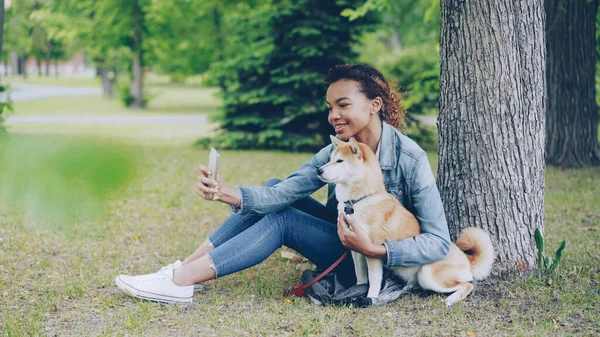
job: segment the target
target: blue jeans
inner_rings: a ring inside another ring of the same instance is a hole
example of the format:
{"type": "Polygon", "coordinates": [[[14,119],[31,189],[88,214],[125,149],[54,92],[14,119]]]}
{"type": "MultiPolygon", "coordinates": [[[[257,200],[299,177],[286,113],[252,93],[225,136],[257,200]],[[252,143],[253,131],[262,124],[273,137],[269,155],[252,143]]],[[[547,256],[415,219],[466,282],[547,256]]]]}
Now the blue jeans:
{"type": "MultiPolygon", "coordinates": [[[[263,261],[279,248],[285,246],[292,248],[314,263],[318,269],[324,270],[330,266],[343,254],[346,249],[341,242],[337,233],[337,216],[316,200],[309,196],[279,211],[265,215],[230,215],[208,238],[215,248],[208,254],[212,260],[217,278],[251,267],[263,261]]],[[[332,271],[339,274],[347,287],[356,283],[354,268],[351,254],[347,254],[346,258],[332,271]]],[[[264,186],[273,186],[281,180],[271,179],[264,186]]]]}

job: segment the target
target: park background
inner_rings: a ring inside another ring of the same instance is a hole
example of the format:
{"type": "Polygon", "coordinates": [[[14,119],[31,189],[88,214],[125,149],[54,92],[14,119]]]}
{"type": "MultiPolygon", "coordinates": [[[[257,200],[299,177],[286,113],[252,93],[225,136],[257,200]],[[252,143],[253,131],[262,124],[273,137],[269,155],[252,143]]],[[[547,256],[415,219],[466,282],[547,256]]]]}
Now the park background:
{"type": "MultiPolygon", "coordinates": [[[[123,295],[113,284],[115,275],[148,273],[187,255],[231,212],[225,205],[202,201],[194,192],[198,164],[207,162],[209,145],[221,152],[221,171],[228,185],[258,185],[273,177],[283,178],[311,158],[312,153],[324,145],[331,130],[326,121],[324,73],[334,64],[363,62],[375,66],[398,85],[408,117],[405,132],[427,151],[434,174],[438,172],[440,82],[444,8],[465,6],[478,16],[489,12],[457,3],[434,1],[285,1],[13,0],[4,2],[0,73],[3,96],[0,115],[0,332],[7,336],[44,335],[329,335],[334,336],[427,335],[435,336],[592,335],[600,334],[600,209],[600,172],[598,168],[598,43],[600,19],[597,1],[528,1],[530,7],[544,8],[544,15],[537,15],[538,24],[546,24],[545,57],[547,109],[536,115],[546,120],[539,132],[546,136],[542,187],[544,262],[513,270],[480,283],[471,297],[449,309],[443,306],[444,295],[412,294],[384,307],[363,309],[316,306],[301,298],[283,299],[282,292],[297,281],[302,270],[314,267],[310,263],[283,258],[278,252],[258,266],[207,284],[191,305],[164,305],[134,300],[123,295]],[[566,245],[557,269],[548,262],[564,239],[566,245]]],[[[515,18],[518,10],[508,1],[473,1],[500,17],[515,18]]],[[[322,188],[314,196],[324,202],[326,195],[322,188]]],[[[491,118],[485,122],[500,125],[506,121],[491,118]]],[[[537,257],[539,246],[528,249],[537,257]]]]}

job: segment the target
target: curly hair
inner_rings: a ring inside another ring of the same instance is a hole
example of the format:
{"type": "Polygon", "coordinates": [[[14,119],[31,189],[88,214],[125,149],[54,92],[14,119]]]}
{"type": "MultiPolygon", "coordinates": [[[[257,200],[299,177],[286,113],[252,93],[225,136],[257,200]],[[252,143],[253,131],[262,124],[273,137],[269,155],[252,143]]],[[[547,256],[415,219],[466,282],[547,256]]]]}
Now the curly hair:
{"type": "Polygon", "coordinates": [[[405,112],[400,103],[400,97],[396,89],[396,84],[387,81],[381,72],[367,65],[359,64],[355,65],[346,64],[342,65],[338,65],[330,69],[325,78],[325,82],[329,85],[343,79],[351,79],[360,83],[359,90],[363,93],[370,99],[381,98],[383,102],[383,106],[379,113],[381,118],[387,123],[393,126],[399,130],[403,129],[405,125],[405,112]]]}

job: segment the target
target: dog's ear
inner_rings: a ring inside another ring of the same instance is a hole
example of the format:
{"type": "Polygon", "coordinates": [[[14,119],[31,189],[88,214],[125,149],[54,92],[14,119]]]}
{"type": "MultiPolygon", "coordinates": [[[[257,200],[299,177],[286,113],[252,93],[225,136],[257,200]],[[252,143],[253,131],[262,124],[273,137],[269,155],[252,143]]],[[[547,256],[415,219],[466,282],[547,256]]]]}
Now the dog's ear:
{"type": "Polygon", "coordinates": [[[352,137],[350,139],[351,149],[354,154],[360,159],[364,158],[363,157],[363,155],[359,145],[356,140],[352,137]]]}
{"type": "Polygon", "coordinates": [[[334,148],[340,145],[341,143],[341,141],[332,135],[330,135],[330,140],[331,138],[332,143],[334,146],[334,148]]]}

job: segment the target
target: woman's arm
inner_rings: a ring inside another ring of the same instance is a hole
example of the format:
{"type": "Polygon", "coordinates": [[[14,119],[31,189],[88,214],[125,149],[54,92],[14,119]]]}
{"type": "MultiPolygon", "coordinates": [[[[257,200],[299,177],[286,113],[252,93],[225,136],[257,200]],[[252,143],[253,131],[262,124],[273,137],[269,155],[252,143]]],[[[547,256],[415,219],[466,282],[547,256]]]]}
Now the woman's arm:
{"type": "Polygon", "coordinates": [[[410,190],[414,214],[420,224],[422,234],[399,241],[384,243],[387,251],[387,260],[386,264],[388,267],[421,265],[437,261],[446,257],[451,245],[446,218],[438,189],[425,152],[423,152],[419,157],[413,171],[407,178],[410,179],[410,190]]]}
{"type": "Polygon", "coordinates": [[[312,160],[306,163],[283,181],[271,187],[262,186],[244,187],[237,187],[240,198],[240,207],[232,207],[235,214],[267,214],[281,209],[309,195],[320,188],[325,184],[318,176],[317,169],[329,161],[333,146],[329,145],[321,150],[313,156],[312,160]]]}

